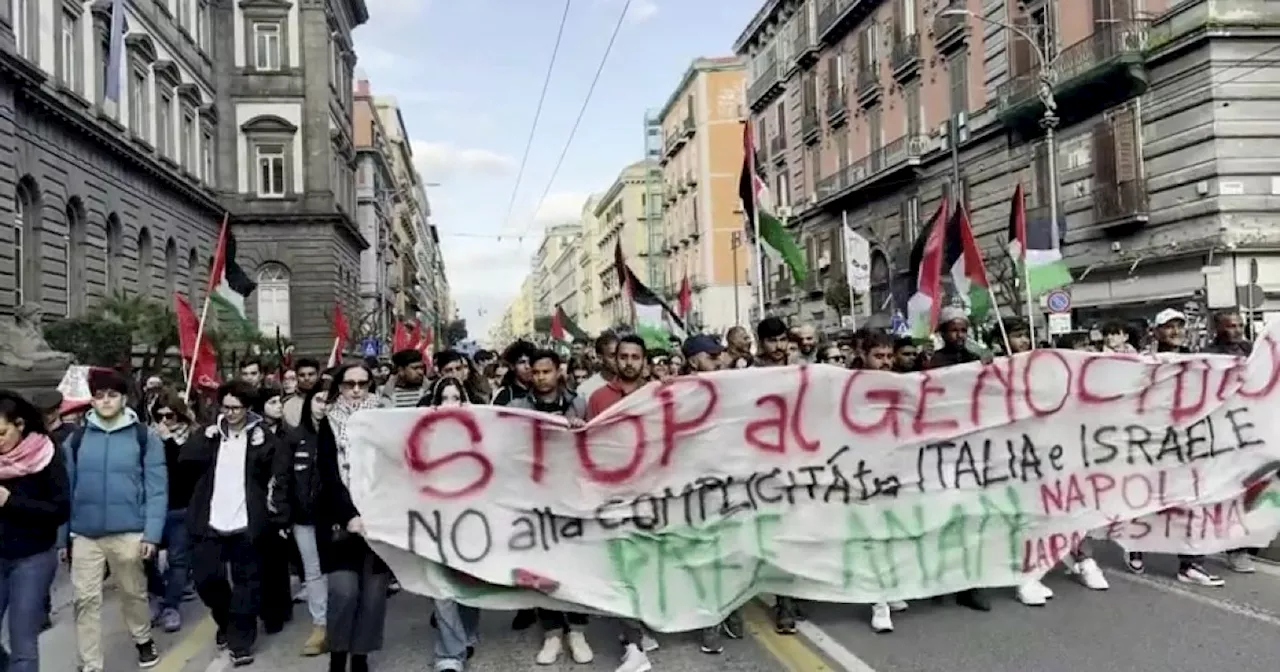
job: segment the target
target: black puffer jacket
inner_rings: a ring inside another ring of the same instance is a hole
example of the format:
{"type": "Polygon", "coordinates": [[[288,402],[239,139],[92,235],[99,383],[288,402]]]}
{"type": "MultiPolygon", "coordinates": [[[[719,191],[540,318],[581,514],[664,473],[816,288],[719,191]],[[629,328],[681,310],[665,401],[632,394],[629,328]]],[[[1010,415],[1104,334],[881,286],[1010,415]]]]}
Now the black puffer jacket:
{"type": "MultiPolygon", "coordinates": [[[[275,472],[279,463],[275,460],[278,442],[275,436],[260,425],[260,419],[252,415],[242,431],[246,434],[245,485],[246,505],[248,516],[248,534],[255,539],[274,526],[282,526],[288,522],[288,510],[274,507],[272,492],[282,475],[275,472]]],[[[180,461],[199,472],[187,514],[187,527],[194,537],[205,537],[219,534],[209,526],[217,460],[227,428],[225,423],[220,417],[214,424],[189,439],[180,454],[180,461]]]]}
{"type": "Polygon", "coordinates": [[[315,513],[321,490],[321,482],[316,463],[318,440],[317,434],[308,427],[304,425],[291,430],[278,447],[276,473],[284,475],[273,491],[274,509],[289,511],[289,524],[310,526],[315,524],[315,513]]]}

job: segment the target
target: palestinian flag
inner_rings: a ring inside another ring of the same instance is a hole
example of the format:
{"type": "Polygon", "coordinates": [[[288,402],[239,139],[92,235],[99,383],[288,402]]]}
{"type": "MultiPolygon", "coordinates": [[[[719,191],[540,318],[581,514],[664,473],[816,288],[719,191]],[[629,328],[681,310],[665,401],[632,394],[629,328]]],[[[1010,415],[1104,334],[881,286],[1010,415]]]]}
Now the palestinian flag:
{"type": "Polygon", "coordinates": [[[645,342],[648,349],[665,351],[671,348],[670,338],[675,337],[681,340],[686,338],[685,326],[680,317],[655,293],[641,281],[627,265],[620,241],[615,246],[614,260],[620,287],[624,288],[624,294],[629,295],[632,304],[633,324],[635,331],[645,342]]]}
{"type": "Polygon", "coordinates": [[[991,293],[981,250],[977,245],[964,205],[958,202],[946,231],[943,266],[950,275],[955,290],[963,301],[971,320],[976,323],[983,322],[992,308],[990,297],[991,293]]]}
{"type": "Polygon", "coordinates": [[[246,316],[245,301],[255,290],[257,285],[237,263],[235,238],[229,227],[229,216],[224,216],[211,267],[207,295],[218,316],[222,319],[246,325],[250,324],[246,316]]]}
{"type": "Polygon", "coordinates": [[[908,320],[912,336],[917,339],[928,339],[936,328],[942,302],[941,272],[944,253],[947,202],[944,198],[927,226],[917,239],[911,252],[910,261],[913,276],[917,279],[917,287],[908,302],[908,320]]]}
{"type": "Polygon", "coordinates": [[[560,342],[586,341],[590,340],[588,335],[566,314],[562,306],[557,306],[552,318],[551,325],[551,337],[560,342]]]}
{"type": "Polygon", "coordinates": [[[1018,183],[1013,196],[1008,230],[1009,252],[1017,270],[1018,282],[1024,286],[1024,291],[1030,301],[1034,301],[1049,291],[1070,285],[1074,281],[1058,247],[1058,238],[1056,222],[1038,223],[1029,232],[1026,220],[1025,198],[1022,185],[1018,183]]]}
{"type": "Polygon", "coordinates": [[[752,125],[748,119],[743,125],[743,147],[744,155],[739,184],[739,194],[744,215],[747,239],[776,262],[782,262],[789,268],[796,283],[803,283],[808,273],[804,255],[781,221],[774,213],[772,199],[767,186],[759,174],[755,162],[752,125]]]}

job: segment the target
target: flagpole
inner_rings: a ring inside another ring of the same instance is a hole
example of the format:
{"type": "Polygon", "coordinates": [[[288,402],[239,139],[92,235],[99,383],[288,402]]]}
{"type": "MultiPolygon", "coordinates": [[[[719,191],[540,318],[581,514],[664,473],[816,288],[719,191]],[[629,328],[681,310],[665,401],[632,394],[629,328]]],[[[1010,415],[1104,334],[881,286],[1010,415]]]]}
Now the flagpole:
{"type": "Polygon", "coordinates": [[[338,350],[341,342],[341,337],[335,337],[334,341],[328,361],[327,369],[332,369],[337,363],[338,350]]]}
{"type": "MultiPolygon", "coordinates": [[[[215,288],[214,282],[218,276],[223,274],[223,269],[211,268],[211,271],[218,270],[217,275],[211,272],[204,299],[196,337],[193,347],[193,354],[190,367],[191,373],[187,378],[183,399],[184,403],[190,402],[195,373],[200,355],[202,342],[205,330],[213,292],[215,288]]],[[[214,252],[214,260],[224,254],[229,225],[229,214],[225,212],[214,252]]],[[[225,268],[225,258],[221,267],[225,268]]]]}
{"type": "Polygon", "coordinates": [[[1027,309],[1028,332],[1031,342],[1031,349],[1037,348],[1036,327],[1033,312],[1034,308],[1031,295],[1031,288],[1029,280],[1029,265],[1026,260],[1028,252],[1024,249],[1022,253],[1023,257],[1022,262],[1022,281],[1027,309]]]}
{"type": "Polygon", "coordinates": [[[1006,327],[996,297],[994,290],[989,281],[987,285],[987,290],[991,304],[995,310],[998,326],[1001,334],[1006,356],[1012,356],[1012,351],[1006,327]]]}

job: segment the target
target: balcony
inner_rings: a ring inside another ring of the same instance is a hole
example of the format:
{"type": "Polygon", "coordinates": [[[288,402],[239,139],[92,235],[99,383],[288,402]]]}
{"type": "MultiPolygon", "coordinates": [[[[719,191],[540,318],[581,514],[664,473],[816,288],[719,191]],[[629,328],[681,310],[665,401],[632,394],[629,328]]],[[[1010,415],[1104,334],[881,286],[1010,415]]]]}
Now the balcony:
{"type": "Polygon", "coordinates": [[[848,196],[887,185],[901,186],[902,173],[913,170],[919,166],[921,157],[928,149],[928,139],[923,136],[903,136],[853,163],[820,180],[816,187],[817,206],[822,207],[832,204],[848,196]]]}
{"type": "Polygon", "coordinates": [[[839,87],[829,87],[827,93],[827,101],[826,108],[828,124],[833,127],[843,124],[847,119],[848,107],[845,93],[843,89],[839,87]]]}
{"type": "Polygon", "coordinates": [[[781,94],[784,89],[784,81],[780,78],[779,64],[775,61],[762,69],[760,73],[751,84],[748,90],[748,104],[751,110],[758,111],[781,94]]]}
{"type": "Polygon", "coordinates": [[[970,16],[965,13],[947,14],[952,10],[967,10],[967,4],[962,0],[951,0],[947,7],[939,9],[933,21],[934,41],[937,50],[943,54],[947,54],[959,48],[966,42],[970,28],[970,16]]]}
{"type": "Polygon", "coordinates": [[[811,108],[807,106],[803,109],[800,124],[802,141],[806,144],[810,144],[818,140],[821,134],[821,126],[816,106],[811,108]]]}
{"type": "Polygon", "coordinates": [[[869,107],[879,100],[883,91],[880,79],[880,66],[878,61],[872,61],[864,67],[860,67],[857,71],[855,81],[857,98],[862,107],[869,107]]]}
{"type": "Polygon", "coordinates": [[[693,115],[689,113],[681,123],[681,134],[686,140],[693,137],[696,132],[696,121],[693,115]]]}
{"type": "Polygon", "coordinates": [[[787,68],[789,73],[799,69],[808,67],[818,60],[820,48],[812,16],[811,6],[802,6],[796,22],[795,33],[791,40],[791,58],[787,68]]]}
{"type": "MultiPolygon", "coordinates": [[[[1144,46],[1147,22],[1124,21],[1111,24],[1101,24],[1099,30],[1088,37],[1064,49],[1051,63],[1055,83],[1053,88],[1060,125],[1064,126],[1083,121],[1104,110],[1146,93],[1150,79],[1145,65],[1144,46]]],[[[1039,122],[1045,111],[1038,92],[1038,74],[1031,72],[1017,75],[996,90],[997,112],[1004,125],[1029,135],[1036,135],[1039,122]]]]}
{"type": "Polygon", "coordinates": [[[1092,185],[1092,198],[1093,226],[1108,229],[1146,223],[1149,219],[1149,194],[1144,180],[1130,180],[1116,183],[1092,185]]]}
{"type": "Polygon", "coordinates": [[[818,7],[816,14],[816,33],[819,40],[827,44],[835,44],[847,30],[860,22],[870,14],[883,0],[816,0],[818,7]]]}
{"type": "Polygon", "coordinates": [[[919,74],[921,61],[919,37],[918,33],[904,36],[893,44],[891,55],[891,67],[893,77],[899,81],[905,81],[919,74]]]}

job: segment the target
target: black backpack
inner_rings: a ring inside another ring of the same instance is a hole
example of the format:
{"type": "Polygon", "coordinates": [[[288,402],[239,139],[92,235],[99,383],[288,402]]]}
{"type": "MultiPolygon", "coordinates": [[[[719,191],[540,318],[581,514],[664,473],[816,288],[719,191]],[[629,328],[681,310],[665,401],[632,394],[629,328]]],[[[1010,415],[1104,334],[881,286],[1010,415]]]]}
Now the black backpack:
{"type": "MultiPolygon", "coordinates": [[[[140,466],[145,472],[145,462],[150,433],[146,425],[135,421],[134,428],[139,448],[139,460],[140,466]]],[[[86,429],[81,424],[68,439],[68,447],[70,451],[72,465],[78,464],[78,456],[82,439],[86,429]]]]}

